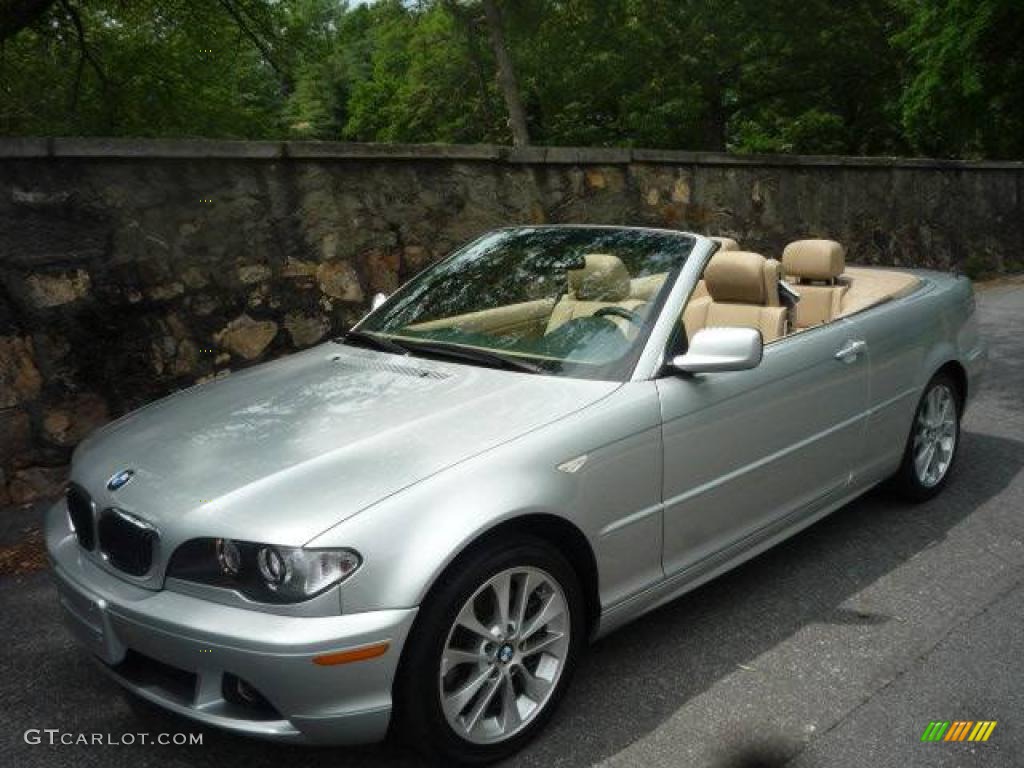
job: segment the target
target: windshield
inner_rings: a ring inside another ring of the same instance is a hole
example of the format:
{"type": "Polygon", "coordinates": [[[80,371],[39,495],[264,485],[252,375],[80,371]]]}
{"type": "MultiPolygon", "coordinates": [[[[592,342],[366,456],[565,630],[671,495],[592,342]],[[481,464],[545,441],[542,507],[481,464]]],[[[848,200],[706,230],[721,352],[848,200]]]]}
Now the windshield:
{"type": "Polygon", "coordinates": [[[614,380],[624,380],[632,370],[671,285],[696,242],[688,235],[638,229],[587,227],[538,227],[501,230],[485,235],[415,278],[361,323],[357,330],[399,343],[413,354],[431,354],[447,350],[461,353],[458,361],[485,364],[501,358],[548,374],[614,380]]]}

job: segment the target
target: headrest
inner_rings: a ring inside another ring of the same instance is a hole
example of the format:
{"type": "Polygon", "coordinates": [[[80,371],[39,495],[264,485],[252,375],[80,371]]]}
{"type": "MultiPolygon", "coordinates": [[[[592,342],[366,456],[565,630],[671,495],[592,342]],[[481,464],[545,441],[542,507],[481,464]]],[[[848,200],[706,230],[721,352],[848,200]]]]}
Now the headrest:
{"type": "Polygon", "coordinates": [[[784,270],[787,276],[810,280],[831,280],[841,275],[845,267],[845,251],[839,243],[831,240],[811,239],[792,242],[784,250],[782,260],[784,270]]]}
{"type": "Polygon", "coordinates": [[[768,294],[765,275],[768,260],[756,253],[740,251],[719,251],[712,257],[704,273],[705,284],[713,301],[717,303],[734,303],[760,305],[768,305],[768,294]]]}
{"type": "Polygon", "coordinates": [[[569,290],[580,300],[617,302],[629,298],[631,286],[629,272],[621,260],[614,255],[593,253],[585,255],[585,266],[581,269],[568,270],[569,290]]]}
{"type": "Polygon", "coordinates": [[[740,249],[737,241],[731,238],[722,236],[712,236],[709,238],[719,244],[719,251],[739,251],[740,249]]]}

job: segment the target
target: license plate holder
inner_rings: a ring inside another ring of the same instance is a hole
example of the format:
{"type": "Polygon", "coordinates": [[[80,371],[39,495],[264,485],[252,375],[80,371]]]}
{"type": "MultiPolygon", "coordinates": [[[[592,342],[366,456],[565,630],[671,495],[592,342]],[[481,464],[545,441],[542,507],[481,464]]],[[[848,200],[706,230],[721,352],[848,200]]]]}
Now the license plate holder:
{"type": "Polygon", "coordinates": [[[92,652],[109,665],[117,664],[125,658],[126,650],[122,643],[118,640],[111,624],[106,601],[101,598],[88,595],[77,590],[57,579],[57,589],[63,616],[66,624],[74,636],[92,652]]]}

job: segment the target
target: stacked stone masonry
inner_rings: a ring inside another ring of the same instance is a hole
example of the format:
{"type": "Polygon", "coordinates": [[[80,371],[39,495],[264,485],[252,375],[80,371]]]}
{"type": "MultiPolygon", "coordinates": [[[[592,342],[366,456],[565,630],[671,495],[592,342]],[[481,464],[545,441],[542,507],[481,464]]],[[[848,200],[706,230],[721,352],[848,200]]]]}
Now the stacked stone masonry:
{"type": "Polygon", "coordinates": [[[0,505],[30,501],[59,491],[72,448],[84,435],[107,420],[178,389],[320,342],[346,329],[365,312],[374,292],[388,293],[430,263],[486,230],[506,225],[577,222],[656,226],[732,236],[746,248],[777,257],[789,239],[830,236],[847,245],[849,261],[999,274],[1024,268],[1024,165],[900,159],[722,155],[648,150],[380,145],[286,142],[149,141],[88,139],[0,139],[0,505]]]}

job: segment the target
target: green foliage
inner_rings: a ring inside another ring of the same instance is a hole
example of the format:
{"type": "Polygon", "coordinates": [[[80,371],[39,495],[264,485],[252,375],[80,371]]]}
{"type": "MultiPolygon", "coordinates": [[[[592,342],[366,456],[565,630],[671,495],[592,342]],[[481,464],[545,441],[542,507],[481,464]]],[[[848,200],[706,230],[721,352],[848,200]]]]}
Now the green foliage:
{"type": "Polygon", "coordinates": [[[908,137],[915,149],[932,155],[1020,157],[1024,151],[1024,5],[1021,0],[933,0],[929,2],[907,2],[909,23],[894,39],[906,51],[911,65],[911,75],[901,96],[902,122],[908,137]]]}
{"type": "Polygon", "coordinates": [[[281,85],[261,55],[214,5],[187,2],[129,3],[107,0],[72,9],[80,17],[83,33],[80,37],[63,4],[54,5],[40,24],[5,42],[0,58],[0,133],[9,134],[159,136],[163,135],[257,137],[274,131],[282,101],[281,85]]]}
{"type": "Polygon", "coordinates": [[[371,7],[374,23],[369,28],[369,73],[355,82],[343,135],[353,140],[410,142],[425,141],[455,142],[508,141],[508,135],[493,117],[500,103],[494,93],[491,61],[474,62],[466,30],[440,3],[412,9],[394,0],[371,7]]]}
{"type": "MultiPolygon", "coordinates": [[[[555,145],[639,146],[730,151],[1021,157],[1024,144],[1024,0],[717,0],[503,0],[505,32],[534,142],[555,145]]],[[[511,136],[480,0],[384,0],[352,6],[341,0],[54,0],[43,15],[16,33],[0,36],[0,133],[10,135],[201,136],[419,142],[511,142],[511,136]]]]}

